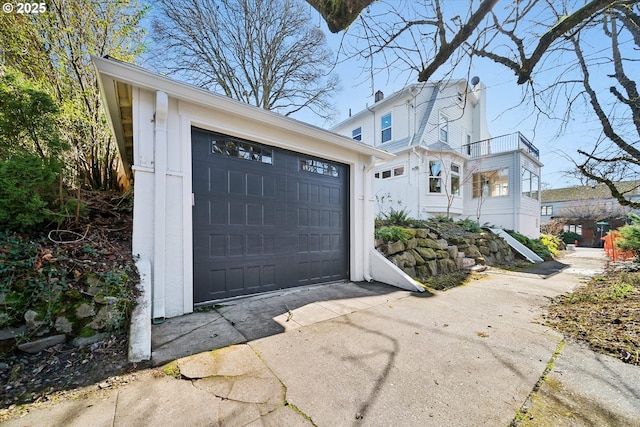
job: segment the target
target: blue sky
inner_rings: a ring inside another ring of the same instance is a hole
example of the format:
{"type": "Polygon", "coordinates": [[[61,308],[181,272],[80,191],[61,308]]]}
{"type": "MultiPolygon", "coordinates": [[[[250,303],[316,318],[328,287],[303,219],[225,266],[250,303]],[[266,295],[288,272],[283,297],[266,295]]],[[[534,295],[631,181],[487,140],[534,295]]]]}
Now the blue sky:
{"type": "MultiPolygon", "coordinates": [[[[567,172],[575,168],[567,157],[578,158],[576,151],[578,147],[593,146],[600,136],[601,128],[587,113],[582,113],[579,120],[568,123],[563,134],[558,136],[559,123],[547,119],[537,120],[529,100],[521,103],[524,87],[517,85],[514,73],[505,67],[488,60],[475,60],[470,68],[461,67],[450,77],[457,78],[469,78],[477,75],[487,87],[487,120],[492,137],[520,131],[540,149],[540,159],[545,165],[542,172],[541,183],[547,188],[556,188],[579,184],[578,180],[568,177],[567,172]]],[[[364,70],[366,64],[356,58],[347,58],[343,55],[333,71],[341,77],[341,91],[333,98],[336,109],[336,123],[347,118],[350,108],[353,114],[374,103],[373,92],[381,90],[387,95],[399,90],[408,84],[416,82],[416,74],[398,71],[377,73],[372,76],[364,70]]],[[[345,36],[343,32],[336,34],[330,33],[321,17],[312,7],[308,6],[315,25],[324,31],[330,48],[336,53],[345,36]]],[[[378,18],[385,18],[385,7],[394,9],[398,3],[394,1],[387,2],[383,1],[373,3],[370,10],[378,18]]],[[[328,127],[332,125],[310,113],[298,113],[294,118],[322,127],[328,127]]],[[[466,10],[469,1],[451,0],[444,5],[450,8],[447,12],[453,15],[459,10],[466,10]]],[[[539,64],[541,68],[551,69],[563,60],[557,58],[555,64],[552,60],[539,64]]],[[[562,115],[562,104],[556,114],[562,115]]],[[[446,70],[448,65],[444,65],[440,70],[446,70]]],[[[442,77],[442,71],[434,77],[442,77]]],[[[377,62],[375,66],[381,66],[382,62],[377,62]]],[[[557,74],[551,70],[550,76],[557,74]]]]}
{"type": "MultiPolygon", "coordinates": [[[[579,184],[576,180],[569,177],[566,172],[573,169],[573,165],[566,157],[577,157],[576,149],[594,140],[594,129],[579,123],[570,123],[564,135],[557,136],[558,124],[547,121],[537,124],[529,101],[520,106],[523,88],[516,83],[516,78],[513,72],[505,67],[488,60],[476,60],[469,71],[470,76],[478,76],[487,88],[487,120],[492,137],[520,131],[540,149],[540,158],[544,165],[541,182],[550,188],[556,188],[579,184]]],[[[363,73],[363,63],[357,59],[349,59],[339,62],[334,71],[340,76],[342,88],[335,98],[335,104],[337,108],[336,123],[348,117],[349,109],[355,113],[374,103],[373,92],[381,89],[387,96],[407,85],[416,81],[416,76],[406,72],[393,74],[385,73],[374,74],[373,81],[368,73],[363,73]]],[[[315,10],[311,9],[319,25],[324,31],[331,49],[336,53],[343,38],[343,33],[331,34],[315,10]]],[[[310,114],[299,114],[295,118],[323,127],[330,126],[321,119],[310,114]]],[[[454,73],[453,78],[466,78],[467,70],[461,69],[458,73],[454,73]]]]}

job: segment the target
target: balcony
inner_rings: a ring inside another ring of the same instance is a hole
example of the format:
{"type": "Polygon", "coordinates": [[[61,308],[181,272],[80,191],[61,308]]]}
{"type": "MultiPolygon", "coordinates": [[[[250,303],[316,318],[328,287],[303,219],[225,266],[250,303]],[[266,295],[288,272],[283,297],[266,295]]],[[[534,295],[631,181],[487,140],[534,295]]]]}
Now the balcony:
{"type": "Polygon", "coordinates": [[[522,150],[539,160],[539,150],[525,137],[519,132],[514,133],[466,144],[461,147],[462,153],[467,155],[472,158],[476,158],[488,155],[508,152],[522,150]]]}

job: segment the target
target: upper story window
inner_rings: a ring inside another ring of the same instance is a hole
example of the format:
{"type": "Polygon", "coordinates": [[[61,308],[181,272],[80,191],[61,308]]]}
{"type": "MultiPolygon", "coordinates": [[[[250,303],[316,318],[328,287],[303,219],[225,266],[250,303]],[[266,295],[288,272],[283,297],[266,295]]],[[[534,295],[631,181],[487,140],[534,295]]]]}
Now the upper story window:
{"type": "Polygon", "coordinates": [[[553,205],[542,205],[541,208],[541,216],[549,216],[553,215],[553,205]]]}
{"type": "Polygon", "coordinates": [[[384,115],[381,119],[381,142],[384,143],[390,141],[392,137],[392,122],[391,113],[384,115]]]}
{"type": "Polygon", "coordinates": [[[509,168],[501,168],[501,169],[482,172],[474,173],[472,177],[473,197],[476,198],[483,197],[506,196],[509,194],[509,168]]]}
{"type": "Polygon", "coordinates": [[[360,126],[352,131],[352,139],[357,141],[361,141],[362,139],[362,129],[360,126]]]}
{"type": "Polygon", "coordinates": [[[439,129],[439,137],[440,141],[447,143],[448,143],[449,130],[448,127],[448,119],[445,115],[441,114],[440,116],[439,129]]]}
{"type": "Polygon", "coordinates": [[[539,192],[538,188],[539,186],[539,176],[525,168],[522,168],[521,176],[522,175],[521,181],[522,195],[537,200],[539,192]]]}

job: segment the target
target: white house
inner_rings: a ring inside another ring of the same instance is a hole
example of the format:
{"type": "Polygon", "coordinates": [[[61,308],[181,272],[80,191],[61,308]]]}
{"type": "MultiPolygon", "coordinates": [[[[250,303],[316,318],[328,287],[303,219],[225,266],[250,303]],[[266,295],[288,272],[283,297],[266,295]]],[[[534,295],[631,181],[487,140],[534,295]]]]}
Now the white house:
{"type": "Polygon", "coordinates": [[[295,120],[181,83],[113,59],[93,58],[102,95],[124,164],[134,181],[133,254],[139,257],[143,278],[148,284],[151,297],[148,323],[192,312],[195,306],[226,298],[297,286],[341,280],[363,281],[377,278],[376,267],[372,267],[374,205],[372,169],[380,162],[392,159],[393,155],[379,149],[295,120]]]}
{"type": "Polygon", "coordinates": [[[375,103],[338,124],[332,130],[372,146],[397,154],[394,160],[375,168],[375,188],[377,214],[388,213],[391,209],[408,211],[411,217],[422,219],[438,215],[446,215],[452,218],[469,218],[505,229],[511,229],[532,237],[539,236],[539,217],[540,209],[539,192],[541,164],[538,149],[520,133],[491,138],[486,119],[486,87],[475,77],[471,86],[466,80],[456,80],[443,83],[425,83],[413,84],[385,98],[379,90],[375,103]]]}

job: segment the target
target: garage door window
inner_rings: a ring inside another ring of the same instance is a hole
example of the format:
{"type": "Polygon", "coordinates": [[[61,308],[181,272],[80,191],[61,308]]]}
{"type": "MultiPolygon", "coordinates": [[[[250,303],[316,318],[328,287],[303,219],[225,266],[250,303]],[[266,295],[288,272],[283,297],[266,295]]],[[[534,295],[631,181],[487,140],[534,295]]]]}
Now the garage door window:
{"type": "Polygon", "coordinates": [[[246,141],[218,136],[212,136],[211,143],[211,153],[224,155],[249,160],[255,161],[266,164],[272,164],[273,154],[270,148],[257,144],[251,143],[246,141]]]}
{"type": "Polygon", "coordinates": [[[316,173],[322,175],[335,177],[339,177],[338,168],[337,170],[336,166],[329,163],[317,160],[311,159],[300,159],[300,170],[307,172],[316,173]]]}

